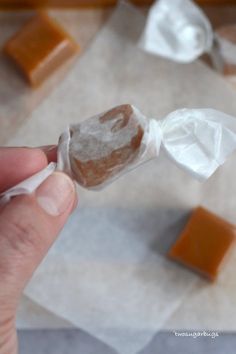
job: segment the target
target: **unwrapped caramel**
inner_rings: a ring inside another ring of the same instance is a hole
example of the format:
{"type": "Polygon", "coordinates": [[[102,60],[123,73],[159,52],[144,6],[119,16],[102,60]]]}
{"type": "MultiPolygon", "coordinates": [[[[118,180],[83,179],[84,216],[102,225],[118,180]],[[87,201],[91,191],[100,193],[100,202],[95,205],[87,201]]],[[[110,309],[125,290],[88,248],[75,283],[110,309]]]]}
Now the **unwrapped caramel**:
{"type": "Polygon", "coordinates": [[[13,37],[6,43],[4,50],[7,55],[15,64],[30,84],[35,87],[39,86],[49,76],[67,60],[75,55],[78,51],[78,46],[68,34],[53,20],[45,14],[40,13],[33,18],[13,37]]]}
{"type": "Polygon", "coordinates": [[[211,280],[215,280],[218,275],[225,258],[235,241],[236,231],[236,227],[223,219],[203,208],[199,206],[192,214],[185,228],[180,236],[170,250],[168,256],[172,259],[196,271],[211,280]]]}

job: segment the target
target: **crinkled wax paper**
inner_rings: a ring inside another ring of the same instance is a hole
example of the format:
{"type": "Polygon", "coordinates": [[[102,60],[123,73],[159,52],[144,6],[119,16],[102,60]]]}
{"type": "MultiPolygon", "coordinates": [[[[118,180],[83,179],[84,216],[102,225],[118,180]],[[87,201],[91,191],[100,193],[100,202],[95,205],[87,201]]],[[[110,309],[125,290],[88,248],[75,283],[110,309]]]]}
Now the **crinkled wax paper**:
{"type": "MultiPolygon", "coordinates": [[[[200,7],[199,8],[193,0],[157,0],[151,8],[148,15],[144,30],[140,39],[139,44],[141,48],[150,53],[164,57],[178,62],[185,63],[190,62],[195,60],[205,53],[209,54],[213,66],[218,72],[223,72],[224,64],[235,64],[235,57],[236,49],[235,40],[231,41],[224,38],[218,33],[218,29],[214,32],[209,20],[200,7]]],[[[234,37],[232,26],[228,31],[232,33],[232,37],[234,37]]]]}
{"type": "Polygon", "coordinates": [[[190,62],[196,59],[205,52],[210,52],[213,42],[213,31],[210,22],[207,17],[199,7],[191,0],[157,0],[151,8],[148,16],[146,25],[140,41],[140,46],[148,52],[158,55],[180,62],[190,62]]]}
{"type": "MultiPolygon", "coordinates": [[[[211,318],[211,325],[234,330],[236,326],[236,320],[234,303],[236,286],[233,271],[236,265],[231,257],[231,273],[226,268],[222,273],[222,281],[213,286],[200,279],[197,275],[165,259],[164,255],[183,227],[192,208],[200,203],[231,221],[235,221],[235,188],[236,158],[234,154],[205,184],[201,184],[176,166],[162,153],[157,160],[154,159],[125,175],[99,192],[89,191],[79,187],[80,204],[25,291],[28,297],[48,310],[110,344],[123,353],[137,352],[150,340],[157,330],[164,327],[168,318],[169,327],[174,310],[177,317],[179,307],[188,312],[179,317],[179,323],[182,317],[191,323],[194,316],[200,320],[194,323],[201,328],[203,319],[211,318]],[[194,304],[193,297],[199,297],[203,291],[210,306],[187,309],[187,304],[194,304]]],[[[236,116],[236,97],[234,91],[218,76],[201,63],[197,62],[182,66],[147,54],[138,48],[137,43],[146,20],[138,11],[127,5],[120,5],[95,40],[87,52],[76,65],[60,87],[34,112],[31,118],[8,145],[40,145],[57,142],[58,137],[70,123],[76,124],[85,118],[125,102],[130,102],[139,108],[147,117],[162,119],[169,113],[183,107],[190,108],[209,107],[236,116]]]]}

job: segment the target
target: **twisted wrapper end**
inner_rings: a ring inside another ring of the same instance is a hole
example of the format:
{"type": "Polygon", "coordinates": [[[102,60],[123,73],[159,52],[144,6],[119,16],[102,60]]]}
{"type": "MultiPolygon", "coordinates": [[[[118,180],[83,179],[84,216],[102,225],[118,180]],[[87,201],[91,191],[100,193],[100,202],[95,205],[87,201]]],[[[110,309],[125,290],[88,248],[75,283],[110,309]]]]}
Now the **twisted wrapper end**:
{"type": "Polygon", "coordinates": [[[236,118],[213,109],[181,109],[169,114],[161,123],[161,127],[163,135],[162,144],[168,155],[180,168],[184,169],[194,177],[200,180],[206,180],[215,172],[217,168],[225,162],[228,156],[236,150],[236,118]]]}
{"type": "Polygon", "coordinates": [[[5,192],[1,194],[0,195],[0,206],[2,206],[9,202],[11,198],[20,195],[33,193],[43,182],[45,180],[56,170],[56,163],[52,162],[44,169],[25,180],[13,187],[9,189],[5,192]]]}
{"type": "Polygon", "coordinates": [[[70,159],[69,155],[70,151],[70,146],[71,136],[70,127],[67,127],[67,129],[61,135],[59,139],[57,153],[57,165],[56,170],[61,171],[62,171],[67,174],[73,179],[73,175],[71,169],[70,159]]]}
{"type": "Polygon", "coordinates": [[[146,25],[139,42],[139,47],[147,52],[179,62],[184,63],[192,62],[204,53],[210,52],[213,44],[213,40],[214,34],[210,22],[207,17],[199,7],[192,0],[157,0],[151,8],[147,20],[146,25]]]}

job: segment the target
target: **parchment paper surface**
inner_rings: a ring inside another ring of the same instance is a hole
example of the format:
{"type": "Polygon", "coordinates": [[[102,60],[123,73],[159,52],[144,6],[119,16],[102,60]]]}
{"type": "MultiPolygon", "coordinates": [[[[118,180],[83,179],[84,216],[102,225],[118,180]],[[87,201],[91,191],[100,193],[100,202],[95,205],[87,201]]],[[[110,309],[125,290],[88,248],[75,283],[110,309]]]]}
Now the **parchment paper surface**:
{"type": "MultiPolygon", "coordinates": [[[[168,320],[168,327],[187,326],[203,327],[208,322],[210,327],[232,330],[236,329],[236,318],[234,302],[236,287],[234,273],[236,259],[232,256],[217,285],[210,285],[191,272],[167,260],[163,256],[183,227],[192,208],[200,203],[235,223],[236,198],[235,192],[236,154],[203,185],[193,179],[175,166],[162,155],[158,160],[153,160],[121,178],[101,192],[89,192],[79,188],[80,204],[70,219],[48,256],[38,270],[25,292],[34,301],[49,310],[110,344],[122,353],[134,353],[141,349],[168,320]],[[203,306],[194,307],[196,302],[200,304],[202,299],[207,303],[203,306]]],[[[75,123],[118,104],[128,102],[137,106],[148,116],[160,119],[173,110],[184,107],[195,108],[211,107],[236,116],[236,94],[224,80],[199,62],[181,65],[142,52],[136,45],[144,24],[144,18],[139,12],[126,5],[120,5],[88,50],[60,86],[33,114],[28,122],[9,143],[9,145],[41,145],[56,142],[61,131],[70,123],[75,123]]]]}

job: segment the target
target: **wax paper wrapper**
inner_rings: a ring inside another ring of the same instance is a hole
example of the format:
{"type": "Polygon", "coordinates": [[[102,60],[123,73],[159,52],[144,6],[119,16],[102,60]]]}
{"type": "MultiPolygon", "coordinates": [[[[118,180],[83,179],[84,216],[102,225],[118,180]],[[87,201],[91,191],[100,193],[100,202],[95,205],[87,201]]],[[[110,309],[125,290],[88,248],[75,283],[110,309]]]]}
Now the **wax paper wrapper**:
{"type": "MultiPolygon", "coordinates": [[[[222,279],[214,285],[210,285],[191,272],[169,261],[164,256],[184,226],[192,208],[200,204],[222,216],[231,222],[235,223],[236,159],[235,153],[203,185],[168,159],[165,150],[161,148],[159,156],[125,174],[98,192],[79,187],[80,203],[55,244],[25,290],[25,294],[35,302],[49,311],[116,348],[120,352],[129,354],[139,351],[153,336],[157,331],[168,327],[183,328],[183,320],[186,328],[194,327],[203,329],[203,323],[213,328],[232,330],[236,330],[235,281],[235,257],[231,258],[228,270],[222,272],[222,279]],[[196,298],[205,302],[195,310],[196,298]]],[[[236,117],[236,98],[234,90],[219,76],[200,62],[196,62],[183,66],[161,58],[148,55],[136,46],[145,22],[144,16],[137,10],[127,5],[120,5],[88,50],[76,65],[66,79],[40,107],[33,113],[31,118],[14,137],[8,141],[8,145],[30,145],[39,146],[57,142],[60,135],[70,125],[77,125],[86,119],[123,103],[130,102],[148,117],[161,122],[168,114],[184,107],[188,109],[209,107],[236,117]]]]}
{"type": "Polygon", "coordinates": [[[76,125],[71,126],[60,136],[58,148],[58,164],[51,163],[43,170],[0,195],[0,205],[8,202],[10,198],[19,195],[32,193],[54,170],[61,170],[68,174],[78,183],[85,188],[100,189],[121,175],[154,157],[158,157],[161,146],[175,163],[197,178],[203,180],[209,178],[219,166],[223,164],[228,156],[236,150],[236,119],[221,112],[211,109],[181,109],[171,113],[162,120],[148,119],[135,107],[129,104],[123,104],[86,120],[76,125]]]}
{"type": "Polygon", "coordinates": [[[145,28],[139,42],[140,47],[147,52],[157,55],[182,63],[187,63],[195,60],[203,54],[208,54],[212,66],[216,70],[225,75],[234,77],[236,72],[235,66],[236,50],[236,25],[230,25],[222,26],[214,31],[207,17],[201,9],[191,0],[175,0],[171,1],[165,0],[157,0],[151,8],[146,23],[145,28]]]}
{"type": "Polygon", "coordinates": [[[213,44],[213,31],[210,23],[207,17],[197,5],[192,0],[175,0],[171,1],[167,0],[159,0],[154,3],[150,10],[145,28],[140,40],[140,46],[148,52],[168,58],[175,61],[185,63],[193,61],[204,53],[210,52],[213,44]]]}

